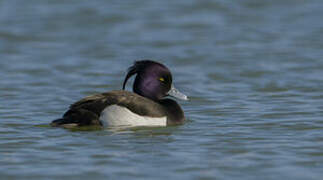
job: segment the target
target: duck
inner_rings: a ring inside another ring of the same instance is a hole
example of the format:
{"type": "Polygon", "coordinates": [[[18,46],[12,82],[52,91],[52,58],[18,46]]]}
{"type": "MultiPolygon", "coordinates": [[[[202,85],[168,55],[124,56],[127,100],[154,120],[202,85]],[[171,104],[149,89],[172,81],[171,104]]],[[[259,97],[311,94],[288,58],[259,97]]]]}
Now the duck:
{"type": "Polygon", "coordinates": [[[188,100],[188,97],[175,88],[173,84],[172,75],[169,69],[164,65],[158,62],[151,60],[140,60],[134,62],[132,66],[129,67],[122,86],[122,90],[115,90],[88,96],[72,104],[62,117],[51,122],[50,125],[54,127],[63,127],[68,128],[84,126],[121,127],[150,126],[162,126],[179,125],[185,123],[185,118],[183,110],[177,102],[169,97],[173,97],[182,100],[188,100]],[[133,85],[133,92],[125,90],[128,79],[135,75],[135,79],[133,85]]]}

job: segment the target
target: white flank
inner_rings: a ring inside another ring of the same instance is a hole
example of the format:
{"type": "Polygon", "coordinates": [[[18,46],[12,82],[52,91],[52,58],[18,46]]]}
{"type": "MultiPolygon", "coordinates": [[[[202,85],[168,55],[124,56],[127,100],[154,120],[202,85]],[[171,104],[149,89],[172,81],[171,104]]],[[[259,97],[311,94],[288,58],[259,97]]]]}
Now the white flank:
{"type": "Polygon", "coordinates": [[[156,126],[166,126],[167,124],[167,118],[165,117],[159,117],[157,118],[145,116],[141,116],[132,112],[128,109],[124,107],[116,105],[111,105],[109,106],[103,110],[100,116],[100,120],[104,127],[105,126],[156,126]]]}

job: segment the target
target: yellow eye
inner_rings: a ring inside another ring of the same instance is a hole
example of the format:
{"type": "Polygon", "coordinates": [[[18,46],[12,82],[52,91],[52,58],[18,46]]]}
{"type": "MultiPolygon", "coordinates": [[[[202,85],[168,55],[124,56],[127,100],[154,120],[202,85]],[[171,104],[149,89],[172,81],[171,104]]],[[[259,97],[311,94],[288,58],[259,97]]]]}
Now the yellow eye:
{"type": "Polygon", "coordinates": [[[161,78],[158,79],[163,82],[165,81],[165,79],[161,77],[161,78]]]}

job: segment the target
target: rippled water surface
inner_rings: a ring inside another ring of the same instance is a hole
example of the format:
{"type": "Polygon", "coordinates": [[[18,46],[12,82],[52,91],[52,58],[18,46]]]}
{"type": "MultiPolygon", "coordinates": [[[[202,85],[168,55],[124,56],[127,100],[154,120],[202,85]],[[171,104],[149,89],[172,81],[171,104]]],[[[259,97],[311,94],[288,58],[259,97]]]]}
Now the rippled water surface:
{"type": "Polygon", "coordinates": [[[34,0],[23,1],[15,0],[0,0],[0,179],[166,179],[323,179],[323,170],[323,2],[319,0],[271,0],[240,0],[182,0],[174,1],[140,0],[136,1],[34,0]],[[61,116],[70,104],[85,96],[100,92],[120,89],[127,67],[137,59],[155,59],[165,64],[172,70],[176,86],[191,97],[189,102],[179,101],[184,110],[188,120],[184,125],[175,127],[134,129],[121,131],[111,130],[70,130],[48,127],[50,121],[61,116]]]}

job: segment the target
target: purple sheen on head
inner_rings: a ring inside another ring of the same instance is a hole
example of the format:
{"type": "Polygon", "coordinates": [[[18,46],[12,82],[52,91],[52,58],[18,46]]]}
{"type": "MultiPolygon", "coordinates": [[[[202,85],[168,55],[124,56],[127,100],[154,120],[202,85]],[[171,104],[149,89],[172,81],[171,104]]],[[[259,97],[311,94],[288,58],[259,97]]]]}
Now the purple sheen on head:
{"type": "Polygon", "coordinates": [[[152,76],[145,76],[141,78],[140,77],[138,74],[134,83],[133,90],[134,92],[145,97],[155,100],[162,98],[163,96],[162,92],[158,83],[156,80],[153,79],[156,77],[152,76]]]}
{"type": "Polygon", "coordinates": [[[149,98],[153,100],[157,100],[162,98],[167,95],[167,93],[170,89],[171,88],[172,80],[171,74],[167,67],[159,63],[153,61],[147,60],[143,60],[145,61],[137,61],[133,66],[129,68],[129,71],[126,78],[124,82],[124,86],[125,86],[127,79],[131,76],[137,73],[133,87],[133,91],[138,94],[145,97],[149,98]],[[166,82],[162,83],[159,79],[161,77],[166,77],[166,82]]]}

